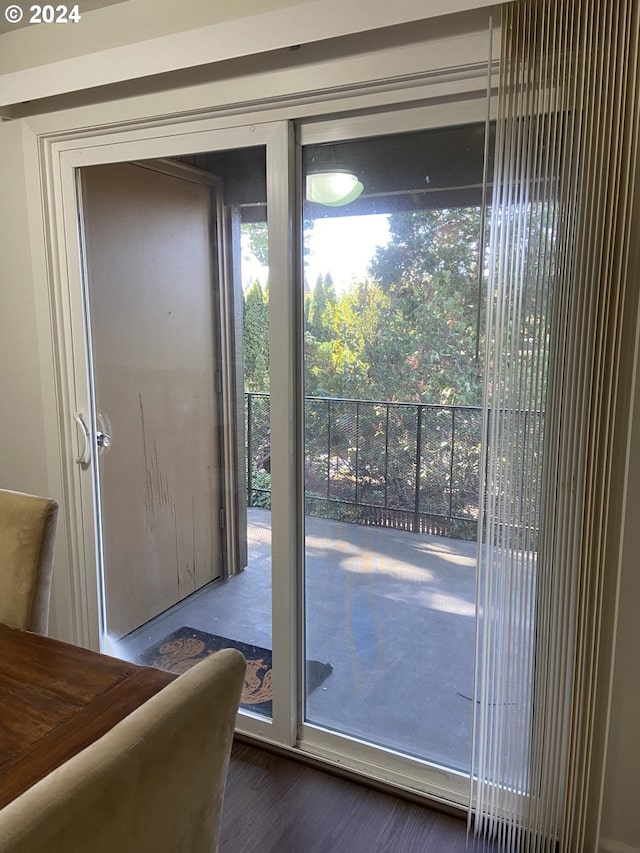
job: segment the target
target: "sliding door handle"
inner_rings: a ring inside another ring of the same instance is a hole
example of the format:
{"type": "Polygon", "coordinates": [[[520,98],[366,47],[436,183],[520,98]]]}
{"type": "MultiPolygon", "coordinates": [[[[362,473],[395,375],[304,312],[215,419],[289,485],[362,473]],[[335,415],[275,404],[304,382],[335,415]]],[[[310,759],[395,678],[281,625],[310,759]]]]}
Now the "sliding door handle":
{"type": "Polygon", "coordinates": [[[98,453],[102,454],[110,449],[113,441],[111,425],[108,416],[99,411],[96,416],[96,444],[98,448],[98,453]]]}
{"type": "Polygon", "coordinates": [[[112,436],[99,430],[98,430],[96,434],[96,442],[98,447],[102,449],[107,449],[111,446],[112,440],[112,436]]]}
{"type": "Polygon", "coordinates": [[[74,419],[76,423],[80,428],[82,439],[82,448],[76,460],[76,463],[82,466],[88,466],[91,461],[91,449],[90,432],[82,413],[78,412],[74,414],[74,419]]]}

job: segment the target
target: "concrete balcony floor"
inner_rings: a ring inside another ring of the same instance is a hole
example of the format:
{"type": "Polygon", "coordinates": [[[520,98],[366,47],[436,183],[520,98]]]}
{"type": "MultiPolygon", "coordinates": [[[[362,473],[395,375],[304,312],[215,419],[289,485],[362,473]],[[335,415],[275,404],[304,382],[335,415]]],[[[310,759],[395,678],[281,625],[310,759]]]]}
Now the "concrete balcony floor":
{"type": "MultiPolygon", "coordinates": [[[[307,517],[306,524],[306,658],[331,663],[333,673],[307,697],[305,718],[311,723],[463,771],[469,770],[472,699],[475,599],[476,543],[307,517]]],[[[271,649],[271,579],[270,512],[254,508],[249,510],[249,565],[240,575],[208,585],[123,639],[117,653],[134,661],[138,653],[183,625],[271,649]]]]}

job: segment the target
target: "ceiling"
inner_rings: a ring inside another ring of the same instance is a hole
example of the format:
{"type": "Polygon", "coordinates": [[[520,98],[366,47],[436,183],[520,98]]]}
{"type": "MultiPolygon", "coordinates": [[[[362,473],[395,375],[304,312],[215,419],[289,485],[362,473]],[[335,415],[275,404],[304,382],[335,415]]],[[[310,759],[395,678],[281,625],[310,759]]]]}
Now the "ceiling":
{"type": "MultiPolygon", "coordinates": [[[[310,218],[377,213],[480,205],[482,196],[485,132],[484,123],[448,128],[441,128],[327,145],[309,146],[303,149],[303,172],[338,166],[353,172],[364,185],[362,196],[344,208],[331,208],[305,201],[304,216],[310,218]]],[[[490,155],[487,174],[492,174],[493,163],[490,155]]],[[[488,148],[493,150],[493,127],[488,148]]]]}
{"type": "MultiPolygon", "coordinates": [[[[481,205],[485,142],[485,123],[475,123],[461,126],[435,129],[304,147],[302,153],[303,173],[335,167],[352,171],[364,185],[363,193],[357,200],[343,207],[329,207],[305,201],[303,215],[307,219],[413,210],[437,209],[481,205]]],[[[266,164],[265,147],[252,148],[185,157],[180,159],[219,175],[223,180],[225,205],[242,207],[243,221],[264,221],[266,214],[266,164]]],[[[495,128],[493,124],[490,129],[487,175],[493,173],[493,145],[495,128]]]]}

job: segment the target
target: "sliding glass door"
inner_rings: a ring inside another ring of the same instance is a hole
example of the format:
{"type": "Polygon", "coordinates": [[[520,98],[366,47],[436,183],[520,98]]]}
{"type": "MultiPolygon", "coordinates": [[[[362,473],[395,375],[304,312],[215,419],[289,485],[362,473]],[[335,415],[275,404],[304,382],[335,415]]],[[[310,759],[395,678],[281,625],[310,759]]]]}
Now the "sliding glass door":
{"type": "MultiPolygon", "coordinates": [[[[276,303],[290,304],[291,271],[281,260],[292,252],[289,246],[270,252],[271,234],[280,244],[288,232],[289,204],[277,198],[272,212],[268,199],[274,197],[274,175],[290,172],[290,124],[283,122],[256,128],[241,128],[202,134],[203,152],[188,154],[177,145],[171,157],[141,160],[136,149],[115,152],[123,161],[84,166],[74,175],[82,202],[85,302],[91,353],[94,422],[87,427],[100,452],[88,454],[100,522],[100,580],[102,588],[102,649],[137,662],[181,673],[221,647],[237,647],[247,658],[247,677],[241,700],[242,723],[250,730],[283,740],[272,720],[277,703],[285,740],[289,742],[294,691],[285,674],[292,670],[289,646],[273,636],[272,602],[277,594],[271,571],[276,562],[287,579],[293,570],[272,548],[272,468],[283,467],[283,451],[271,434],[281,435],[278,416],[272,417],[272,349],[270,338],[271,292],[276,303]]],[[[277,538],[284,543],[293,535],[286,528],[277,538]]]]}
{"type": "Polygon", "coordinates": [[[382,135],[372,119],[369,135],[347,141],[339,122],[333,127],[337,142],[324,139],[332,132],[303,128],[304,313],[304,579],[306,672],[303,718],[308,725],[464,772],[469,772],[476,589],[475,585],[482,415],[482,283],[483,181],[487,128],[484,122],[382,135]]]}
{"type": "MultiPolygon", "coordinates": [[[[463,802],[469,781],[476,548],[481,453],[483,221],[485,155],[489,143],[482,99],[461,109],[427,107],[313,123],[283,121],[216,131],[171,141],[162,161],[147,164],[134,144],[116,153],[129,169],[170,174],[170,183],[202,186],[201,247],[210,264],[207,308],[197,318],[211,333],[207,385],[214,417],[198,426],[214,440],[215,512],[207,510],[219,573],[149,619],[124,627],[106,649],[180,672],[220,645],[240,646],[250,665],[238,723],[239,731],[279,745],[325,756],[358,770],[376,766],[378,775],[463,802]]],[[[167,290],[184,312],[180,247],[174,245],[167,290]]],[[[180,356],[190,325],[176,331],[170,302],[162,316],[180,356]]],[[[113,446],[99,460],[105,470],[120,451],[115,429],[113,446]]],[[[178,209],[168,202],[161,209],[168,223],[181,221],[178,209]]],[[[88,233],[89,278],[98,262],[88,233]]],[[[146,353],[148,346],[141,320],[136,344],[146,353]]],[[[188,396],[177,415],[190,411],[188,396]]],[[[166,341],[154,336],[164,354],[166,341]]]]}

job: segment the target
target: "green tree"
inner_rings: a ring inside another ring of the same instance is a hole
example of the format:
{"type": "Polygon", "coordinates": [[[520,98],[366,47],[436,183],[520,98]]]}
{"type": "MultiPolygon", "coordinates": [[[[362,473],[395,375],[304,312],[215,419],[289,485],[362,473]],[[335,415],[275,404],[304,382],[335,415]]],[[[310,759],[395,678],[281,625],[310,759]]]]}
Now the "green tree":
{"type": "Polygon", "coordinates": [[[477,405],[481,402],[482,370],[475,356],[478,314],[478,244],[480,217],[478,208],[400,212],[389,217],[391,238],[387,246],[378,249],[370,267],[371,280],[362,280],[337,297],[331,279],[320,275],[312,292],[305,297],[305,360],[307,393],[412,402],[477,405]]]}
{"type": "Polygon", "coordinates": [[[478,207],[396,213],[389,217],[391,239],[387,246],[378,249],[369,270],[389,301],[380,315],[377,333],[369,341],[370,349],[363,355],[371,365],[369,377],[372,384],[386,399],[436,403],[477,405],[481,402],[482,374],[475,354],[478,310],[478,241],[480,230],[480,213],[478,207]]]}
{"type": "Polygon", "coordinates": [[[266,295],[263,291],[259,281],[254,280],[244,296],[243,325],[243,335],[245,382],[246,391],[264,392],[269,390],[269,326],[268,303],[266,295]]]}
{"type": "Polygon", "coordinates": [[[334,321],[333,314],[337,301],[334,285],[330,274],[318,276],[315,286],[309,297],[306,311],[307,325],[306,329],[316,342],[326,342],[331,340],[334,334],[334,321]]]}
{"type": "Polygon", "coordinates": [[[314,395],[329,395],[347,397],[369,396],[373,391],[370,375],[371,340],[376,336],[381,312],[387,301],[379,286],[371,281],[365,281],[355,285],[330,304],[330,311],[326,305],[322,316],[324,320],[319,330],[306,327],[305,341],[306,385],[308,392],[314,395]]]}
{"type": "MultiPolygon", "coordinates": [[[[475,353],[478,291],[478,263],[480,216],[477,208],[399,213],[389,217],[391,239],[386,247],[378,249],[370,267],[370,278],[352,286],[330,304],[322,278],[308,298],[306,336],[306,390],[311,395],[405,402],[478,405],[481,401],[482,375],[475,353]]],[[[410,511],[415,497],[416,410],[411,407],[390,409],[370,403],[360,406],[357,430],[360,500],[378,503],[385,493],[394,506],[410,511]],[[385,458],[385,433],[390,429],[389,458],[385,458]]],[[[423,416],[422,454],[425,471],[421,500],[422,510],[443,506],[451,469],[451,410],[429,410],[423,416]]],[[[331,409],[331,451],[340,474],[331,488],[344,490],[343,500],[349,501],[356,475],[355,410],[353,404],[334,403],[331,409]]],[[[469,497],[477,489],[479,418],[467,425],[458,418],[459,437],[454,463],[454,482],[469,484],[455,489],[453,512],[466,512],[469,497]]],[[[326,474],[327,410],[321,402],[307,405],[307,480],[323,491],[326,474]]],[[[334,508],[340,517],[348,510],[334,508]]]]}

